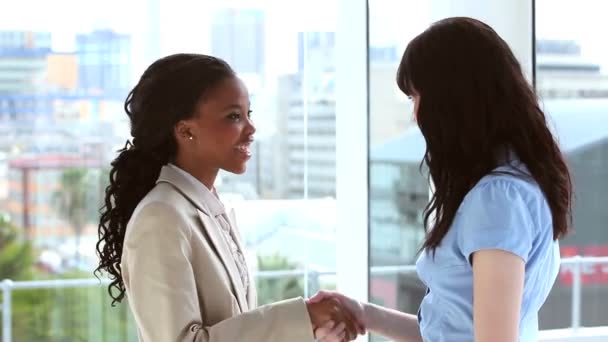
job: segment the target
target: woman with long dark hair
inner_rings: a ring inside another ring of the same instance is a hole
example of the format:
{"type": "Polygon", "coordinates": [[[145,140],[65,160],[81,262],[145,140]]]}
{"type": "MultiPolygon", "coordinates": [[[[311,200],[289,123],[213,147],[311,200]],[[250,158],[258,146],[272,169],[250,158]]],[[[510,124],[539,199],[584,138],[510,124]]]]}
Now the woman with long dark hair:
{"type": "Polygon", "coordinates": [[[233,212],[225,209],[214,187],[216,177],[220,169],[237,174],[245,172],[255,129],[252,122],[248,90],[224,60],[210,56],[193,54],[177,54],[160,59],[150,66],[127,97],[125,109],[130,121],[132,138],[113,161],[99,227],[99,241],[96,247],[101,261],[95,273],[103,272],[113,279],[108,289],[114,304],[127,299],[136,320],[140,341],[271,342],[293,341],[310,342],[315,339],[315,328],[324,328],[317,338],[353,339],[357,332],[353,318],[334,301],[310,303],[298,298],[256,308],[255,286],[249,273],[233,212]]]}
{"type": "Polygon", "coordinates": [[[568,232],[571,221],[572,184],[565,159],[549,128],[534,91],[527,81],[517,60],[504,40],[489,26],[475,19],[458,17],[445,19],[435,23],[409,43],[398,69],[397,84],[414,102],[414,117],[427,144],[424,158],[434,190],[425,211],[424,221],[427,232],[416,266],[418,275],[428,288],[417,316],[355,301],[337,293],[323,292],[312,299],[335,298],[346,304],[367,329],[397,341],[454,342],[486,341],[531,342],[537,340],[539,310],[546,299],[558,273],[560,262],[558,240],[568,232]]]}

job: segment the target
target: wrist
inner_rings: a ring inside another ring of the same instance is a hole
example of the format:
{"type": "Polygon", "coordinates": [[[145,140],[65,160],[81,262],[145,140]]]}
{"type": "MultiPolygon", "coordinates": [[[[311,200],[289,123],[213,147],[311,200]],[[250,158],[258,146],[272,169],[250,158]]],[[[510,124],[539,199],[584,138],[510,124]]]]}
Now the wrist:
{"type": "Polygon", "coordinates": [[[371,324],[372,319],[371,319],[373,308],[373,304],[364,302],[359,303],[362,307],[362,320],[364,325],[366,329],[371,329],[370,322],[371,324]]]}
{"type": "Polygon", "coordinates": [[[312,327],[313,327],[313,331],[315,329],[314,324],[314,318],[312,310],[312,306],[309,300],[308,299],[304,299],[306,310],[308,314],[309,319],[312,327]]]}

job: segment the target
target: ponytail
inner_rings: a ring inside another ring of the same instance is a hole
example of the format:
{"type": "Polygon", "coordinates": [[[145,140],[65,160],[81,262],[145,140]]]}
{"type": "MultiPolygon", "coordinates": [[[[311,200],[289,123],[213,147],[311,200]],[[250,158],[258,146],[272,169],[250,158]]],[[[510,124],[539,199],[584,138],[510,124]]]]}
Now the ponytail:
{"type": "Polygon", "coordinates": [[[99,238],[96,247],[100,260],[99,265],[95,271],[96,276],[103,271],[107,272],[111,280],[108,290],[113,305],[121,302],[125,295],[125,288],[121,271],[121,261],[123,244],[127,225],[137,205],[154,186],[162,167],[168,160],[157,155],[151,154],[137,148],[127,140],[124,148],[118,151],[119,155],[111,164],[109,178],[110,184],[106,187],[104,204],[100,211],[101,215],[98,231],[99,238]]]}

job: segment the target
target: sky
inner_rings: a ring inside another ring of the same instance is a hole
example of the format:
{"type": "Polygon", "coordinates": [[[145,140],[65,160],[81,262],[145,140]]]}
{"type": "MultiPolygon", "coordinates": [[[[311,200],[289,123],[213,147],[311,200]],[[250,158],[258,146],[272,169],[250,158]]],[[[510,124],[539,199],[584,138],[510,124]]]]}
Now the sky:
{"type": "Polygon", "coordinates": [[[591,61],[601,64],[606,68],[608,67],[608,45],[606,41],[605,35],[608,30],[608,21],[606,15],[608,12],[608,1],[604,0],[536,0],[537,7],[536,10],[537,39],[551,39],[574,40],[578,41],[582,48],[581,55],[591,61]]]}
{"type": "MultiPolygon", "coordinates": [[[[99,27],[113,27],[116,31],[131,33],[136,37],[145,35],[148,27],[150,9],[157,5],[160,9],[160,38],[163,52],[188,49],[205,50],[209,48],[209,28],[210,16],[215,8],[262,8],[267,11],[268,25],[273,29],[268,31],[269,39],[280,42],[289,42],[297,31],[336,31],[338,0],[286,0],[282,1],[268,0],[203,0],[199,1],[181,0],[107,0],[103,2],[96,1],[58,0],[51,1],[39,0],[0,0],[3,4],[0,14],[0,29],[35,30],[52,31],[54,39],[53,43],[56,51],[69,50],[73,47],[73,36],[75,32],[86,32],[99,27]]],[[[608,32],[608,22],[604,16],[608,11],[608,0],[537,0],[537,38],[572,39],[580,42],[585,56],[608,65],[608,46],[602,36],[603,32],[608,32]]],[[[370,0],[370,41],[376,45],[405,44],[403,37],[412,37],[428,25],[430,2],[443,0],[370,0]]]]}

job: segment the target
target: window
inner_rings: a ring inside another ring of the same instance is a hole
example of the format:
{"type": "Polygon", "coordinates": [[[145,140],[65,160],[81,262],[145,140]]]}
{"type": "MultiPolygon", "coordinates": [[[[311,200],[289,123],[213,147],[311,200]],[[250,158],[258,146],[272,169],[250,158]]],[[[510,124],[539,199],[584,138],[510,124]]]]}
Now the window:
{"type": "MultiPolygon", "coordinates": [[[[605,12],[605,2],[590,0],[580,2],[544,0],[531,1],[529,8],[515,6],[513,2],[499,1],[490,3],[430,0],[422,3],[369,0],[370,184],[370,258],[372,270],[370,277],[370,299],[415,314],[425,289],[412,269],[405,266],[414,264],[417,251],[424,236],[421,216],[429,194],[428,183],[418,170],[425,148],[425,143],[416,125],[411,122],[412,106],[397,89],[394,80],[397,65],[407,42],[437,19],[457,15],[471,16],[484,20],[496,29],[511,46],[526,72],[531,76],[534,68],[536,89],[572,170],[576,192],[574,212],[574,234],[560,242],[562,256],[607,256],[608,234],[604,226],[607,219],[604,196],[608,191],[606,164],[608,156],[608,50],[601,34],[607,29],[601,13],[605,12]],[[403,273],[382,276],[374,274],[374,266],[404,266],[403,273]],[[530,16],[535,5],[535,36],[532,28],[527,29],[513,18],[530,16]]],[[[606,269],[604,264],[581,266],[583,290],[581,294],[580,318],[572,306],[573,265],[564,264],[556,284],[540,315],[539,322],[541,329],[567,328],[573,325],[594,326],[607,324],[606,269]]]]}
{"type": "MultiPolygon", "coordinates": [[[[336,104],[334,92],[337,0],[288,3],[234,1],[229,4],[213,1],[132,0],[124,3],[112,2],[95,7],[66,1],[64,15],[48,20],[41,13],[51,13],[51,5],[32,3],[16,4],[0,16],[3,24],[21,29],[0,31],[0,131],[17,133],[0,141],[1,164],[7,171],[0,180],[8,189],[0,200],[14,224],[33,243],[38,271],[31,278],[91,277],[97,261],[94,251],[98,216],[110,162],[129,136],[129,125],[121,104],[147,65],[161,56],[179,52],[195,52],[216,55],[230,63],[249,88],[257,131],[253,157],[245,174],[240,177],[221,172],[217,186],[227,205],[236,207],[240,232],[244,235],[250,265],[258,271],[302,269],[309,273],[305,276],[288,276],[258,281],[260,304],[285,298],[312,294],[321,287],[334,287],[335,276],[317,276],[319,271],[335,271],[336,135],[336,104]],[[311,253],[314,246],[320,246],[322,253],[311,253]],[[295,160],[296,169],[290,168],[291,160],[295,160]],[[33,8],[40,18],[34,21],[33,8]]],[[[53,293],[37,290],[15,292],[12,340],[37,340],[51,331],[88,340],[90,336],[100,336],[100,340],[136,341],[136,334],[124,304],[118,310],[108,308],[109,300],[104,290],[84,289],[73,290],[60,289],[53,293]],[[54,299],[47,312],[32,315],[34,308],[18,296],[54,299]],[[92,329],[90,322],[107,322],[92,329]],[[80,295],[88,308],[77,303],[80,295]]]]}
{"type": "Polygon", "coordinates": [[[428,200],[428,182],[418,169],[425,150],[424,140],[412,119],[413,105],[397,87],[395,80],[398,65],[407,43],[430,24],[433,1],[401,1],[369,0],[369,77],[370,111],[369,115],[370,157],[369,221],[370,225],[370,265],[371,269],[369,289],[371,301],[409,313],[416,313],[420,302],[426,290],[411,267],[404,267],[403,271],[377,274],[373,270],[385,266],[404,266],[413,264],[424,232],[421,221],[421,213],[428,200]]]}
{"type": "MultiPolygon", "coordinates": [[[[602,34],[608,30],[608,25],[602,15],[607,9],[605,2],[600,0],[586,0],[575,3],[562,0],[536,0],[536,87],[546,112],[550,117],[572,173],[575,190],[575,199],[573,211],[573,223],[574,233],[560,243],[562,257],[578,255],[585,256],[608,256],[608,231],[606,227],[608,216],[605,205],[608,192],[608,47],[602,34]]],[[[582,266],[582,284],[580,320],[578,324],[582,326],[608,325],[608,269],[602,264],[582,266]]],[[[571,292],[573,288],[573,266],[563,265],[556,284],[540,315],[541,329],[570,327],[571,292]]]]}
{"type": "MultiPolygon", "coordinates": [[[[411,118],[412,105],[394,84],[396,69],[406,44],[436,19],[457,15],[475,16],[493,25],[515,49],[526,70],[532,71],[532,30],[524,24],[536,5],[535,82],[544,107],[554,124],[573,171],[577,198],[573,221],[577,232],[562,243],[562,255],[608,255],[606,195],[608,191],[608,51],[602,35],[606,30],[604,0],[542,0],[519,2],[508,0],[365,0],[261,1],[111,0],[99,6],[64,0],[43,2],[14,0],[0,17],[0,171],[0,230],[14,225],[33,245],[34,259],[23,262],[35,268],[33,273],[24,267],[6,277],[25,280],[38,279],[89,278],[97,261],[94,251],[98,214],[110,162],[129,137],[129,125],[122,102],[143,71],[155,59],[175,52],[197,52],[221,56],[233,66],[249,88],[257,134],[247,173],[240,176],[221,173],[216,185],[228,205],[235,207],[250,266],[258,271],[300,269],[308,271],[307,277],[283,277],[258,282],[260,304],[340,285],[342,290],[365,301],[369,286],[369,301],[415,314],[425,290],[412,267],[423,236],[422,212],[429,195],[428,182],[418,169],[426,143],[411,118]],[[70,209],[60,199],[67,194],[75,199],[70,209]],[[383,266],[397,266],[398,272],[379,272],[383,266]],[[339,270],[338,276],[318,274],[339,270]],[[49,17],[60,6],[66,11],[49,17]]],[[[126,305],[110,309],[106,290],[97,288],[12,291],[12,341],[74,338],[104,341],[137,341],[135,327],[126,305]]],[[[603,265],[583,267],[581,325],[607,325],[607,268],[603,265]]],[[[555,288],[540,316],[541,329],[569,327],[573,268],[564,265],[555,288]]]]}

